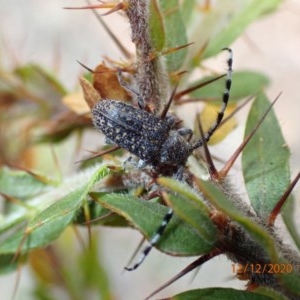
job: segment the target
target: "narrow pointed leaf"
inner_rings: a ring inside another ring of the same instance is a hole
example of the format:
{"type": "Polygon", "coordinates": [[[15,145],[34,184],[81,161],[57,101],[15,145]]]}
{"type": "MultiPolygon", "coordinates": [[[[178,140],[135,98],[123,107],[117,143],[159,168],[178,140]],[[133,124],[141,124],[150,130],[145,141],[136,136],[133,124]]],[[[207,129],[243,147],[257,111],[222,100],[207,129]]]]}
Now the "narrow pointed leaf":
{"type": "Polygon", "coordinates": [[[153,46],[156,51],[162,51],[165,45],[165,31],[163,19],[157,0],[151,0],[149,3],[150,16],[149,20],[149,24],[151,41],[153,46]]]}
{"type": "Polygon", "coordinates": [[[95,183],[109,174],[109,170],[105,165],[100,168],[94,169],[90,177],[81,177],[81,182],[77,182],[77,187],[72,191],[68,192],[65,188],[59,192],[66,193],[59,197],[59,193],[55,194],[57,198],[50,199],[55,202],[43,208],[43,203],[39,203],[40,207],[36,207],[36,210],[31,211],[32,217],[28,219],[28,223],[13,234],[3,238],[0,247],[0,254],[6,254],[15,253],[19,248],[24,237],[25,241],[20,252],[24,253],[28,251],[32,248],[46,246],[58,237],[67,226],[71,223],[75,216],[78,209],[86,198],[87,194],[95,183]]]}
{"type": "Polygon", "coordinates": [[[229,18],[229,22],[223,26],[216,36],[212,38],[207,47],[204,53],[203,58],[207,58],[217,54],[220,50],[225,47],[230,45],[246,28],[250,23],[258,18],[263,15],[275,9],[282,2],[279,0],[267,0],[263,1],[257,0],[251,0],[249,1],[244,1],[243,4],[236,8],[240,10],[236,12],[232,12],[233,17],[229,18]]]}
{"type": "MultiPolygon", "coordinates": [[[[116,213],[121,215],[143,234],[148,240],[155,234],[163,219],[168,210],[168,208],[159,204],[139,199],[130,195],[114,194],[106,194],[99,200],[100,204],[116,213]]],[[[211,243],[209,243],[201,238],[194,228],[183,222],[178,217],[174,216],[171,220],[157,246],[158,249],[169,254],[179,256],[190,256],[199,255],[208,252],[212,247],[211,243]]]]}
{"type": "MultiPolygon", "coordinates": [[[[186,33],[186,29],[181,15],[179,1],[177,0],[170,0],[166,1],[162,0],[159,0],[159,2],[164,21],[165,27],[165,38],[166,40],[165,45],[165,49],[169,49],[174,48],[188,44],[186,33]]],[[[173,72],[179,69],[182,65],[184,61],[187,54],[187,47],[182,49],[174,52],[166,56],[167,67],[169,72],[173,72]]]]}
{"type": "Polygon", "coordinates": [[[214,245],[217,240],[217,231],[215,226],[209,217],[209,212],[208,208],[204,204],[200,196],[196,191],[187,185],[183,183],[173,179],[169,178],[158,178],[158,183],[164,186],[169,188],[174,194],[169,194],[167,199],[165,199],[179,217],[187,223],[196,229],[202,239],[205,239],[207,243],[214,245]]]}
{"type": "MultiPolygon", "coordinates": [[[[264,217],[268,216],[282,195],[289,184],[290,180],[290,176],[289,161],[290,153],[283,136],[278,121],[272,109],[245,149],[242,154],[242,166],[244,178],[249,197],[252,205],[257,214],[264,217]]],[[[256,99],[251,108],[247,121],[245,132],[245,137],[250,133],[270,104],[269,100],[262,94],[256,99]]]]}
{"type": "Polygon", "coordinates": [[[274,243],[273,239],[265,229],[261,226],[255,223],[249,218],[243,215],[237,208],[232,201],[215,185],[210,182],[206,182],[201,180],[199,183],[201,190],[206,198],[219,210],[223,212],[243,227],[252,237],[255,240],[261,245],[268,254],[272,262],[278,262],[278,255],[274,243]]]}
{"type": "Polygon", "coordinates": [[[47,187],[47,183],[38,179],[38,178],[25,171],[21,170],[16,170],[5,167],[0,169],[0,192],[9,196],[18,198],[19,199],[24,199],[35,196],[43,191],[47,187]]]}
{"type": "Polygon", "coordinates": [[[189,199],[199,204],[199,209],[201,209],[202,213],[204,213],[208,215],[209,210],[205,204],[203,202],[203,197],[194,189],[185,183],[184,183],[170,178],[164,177],[162,177],[157,180],[157,182],[165,187],[169,188],[172,192],[177,193],[181,196],[189,199]]]}
{"type": "Polygon", "coordinates": [[[300,295],[300,291],[299,288],[300,284],[299,269],[299,264],[294,266],[293,267],[293,272],[291,273],[286,273],[278,275],[279,279],[282,284],[287,290],[295,295],[297,295],[299,300],[300,295]]]}
{"type": "Polygon", "coordinates": [[[173,208],[177,216],[178,216],[188,224],[195,228],[201,237],[203,239],[209,244],[214,245],[217,241],[217,232],[216,228],[210,219],[208,215],[203,213],[197,204],[198,204],[187,199],[183,199],[170,194],[167,201],[169,205],[173,208]]]}
{"type": "MultiPolygon", "coordinates": [[[[269,80],[264,74],[252,71],[238,71],[233,73],[232,78],[232,85],[230,95],[230,103],[233,103],[244,98],[255,94],[261,91],[269,84],[269,80]]],[[[217,100],[219,99],[218,103],[221,103],[222,92],[224,89],[224,78],[223,78],[194,91],[190,94],[191,98],[209,99],[213,99],[217,100]]],[[[214,78],[213,76],[209,76],[204,78],[199,81],[194,82],[189,86],[193,86],[200,83],[214,78]]]]}

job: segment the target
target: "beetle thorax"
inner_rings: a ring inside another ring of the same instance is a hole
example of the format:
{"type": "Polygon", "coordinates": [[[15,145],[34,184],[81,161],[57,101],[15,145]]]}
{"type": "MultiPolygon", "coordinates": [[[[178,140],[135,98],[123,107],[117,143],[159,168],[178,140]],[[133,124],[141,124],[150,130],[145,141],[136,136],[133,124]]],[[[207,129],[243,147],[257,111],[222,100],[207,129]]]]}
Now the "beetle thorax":
{"type": "Polygon", "coordinates": [[[168,137],[164,143],[163,144],[160,153],[160,162],[165,164],[174,165],[184,165],[190,153],[189,149],[189,145],[185,138],[176,131],[172,129],[169,133],[168,137]]]}

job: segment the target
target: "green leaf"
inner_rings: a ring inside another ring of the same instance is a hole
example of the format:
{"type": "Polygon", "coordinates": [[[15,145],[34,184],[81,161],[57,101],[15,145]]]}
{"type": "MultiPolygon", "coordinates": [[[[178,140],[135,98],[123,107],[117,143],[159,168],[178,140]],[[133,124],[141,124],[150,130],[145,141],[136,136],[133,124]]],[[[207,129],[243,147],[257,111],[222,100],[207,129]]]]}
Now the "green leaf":
{"type": "MultiPolygon", "coordinates": [[[[230,103],[233,103],[244,98],[248,96],[253,95],[261,91],[269,84],[269,80],[266,76],[261,73],[250,71],[238,71],[233,73],[232,78],[232,85],[230,93],[230,103]]],[[[192,98],[209,99],[219,99],[218,103],[221,101],[222,93],[225,88],[224,85],[224,78],[223,78],[216,81],[194,91],[190,94],[192,98]]],[[[199,81],[196,81],[190,84],[190,87],[207,81],[211,79],[215,78],[215,76],[209,76],[204,78],[199,81]]]]}
{"type": "MultiPolygon", "coordinates": [[[[265,217],[269,215],[289,184],[290,180],[290,176],[289,161],[290,153],[283,136],[278,122],[273,110],[271,110],[266,118],[245,149],[242,154],[242,166],[245,183],[252,206],[258,215],[265,217]]],[[[266,96],[263,94],[257,97],[250,110],[246,125],[245,133],[245,137],[249,134],[258,122],[262,115],[269,107],[270,103],[266,96]]]]}
{"type": "Polygon", "coordinates": [[[62,85],[55,77],[40,66],[35,64],[29,64],[18,68],[15,70],[15,74],[23,81],[23,85],[32,96],[35,101],[40,101],[48,107],[55,109],[61,105],[61,97],[67,94],[66,89],[62,85]]]}
{"type": "Polygon", "coordinates": [[[14,255],[9,254],[7,255],[0,255],[0,275],[2,275],[10,272],[15,270],[17,268],[18,264],[19,263],[15,260],[14,259],[14,255]]]}
{"type": "MultiPolygon", "coordinates": [[[[78,209],[86,198],[87,194],[95,183],[109,174],[109,169],[105,165],[97,169],[93,168],[93,173],[89,176],[85,178],[82,175],[81,181],[77,181],[77,185],[73,191],[67,192],[65,186],[55,194],[50,194],[47,196],[56,196],[50,200],[55,202],[43,208],[44,203],[39,203],[38,207],[31,211],[32,216],[28,221],[27,225],[23,229],[19,228],[18,231],[3,238],[0,247],[0,254],[8,254],[15,253],[19,249],[23,254],[33,248],[46,246],[58,237],[62,232],[71,222],[74,218],[78,209]]],[[[45,196],[43,199],[48,199],[45,196]]]]}
{"type": "Polygon", "coordinates": [[[271,288],[269,288],[264,286],[260,286],[255,289],[255,293],[264,296],[262,295],[267,296],[272,298],[270,299],[279,300],[286,300],[287,298],[283,295],[280,294],[276,291],[271,288]]]}
{"type": "Polygon", "coordinates": [[[188,24],[191,19],[193,12],[195,12],[196,4],[196,0],[183,0],[181,4],[181,12],[182,18],[186,25],[188,24]]]}
{"type": "Polygon", "coordinates": [[[191,290],[177,295],[168,299],[173,300],[197,300],[201,299],[210,300],[215,300],[217,299],[222,300],[222,299],[226,300],[230,299],[231,300],[273,300],[275,298],[262,295],[251,292],[233,289],[231,288],[206,288],[202,289],[191,290]]]}
{"type": "Polygon", "coordinates": [[[207,58],[215,55],[219,53],[221,49],[230,45],[235,39],[241,35],[241,34],[250,23],[257,19],[261,16],[277,8],[277,7],[281,2],[281,0],[250,0],[241,2],[237,8],[239,11],[230,13],[234,16],[228,16],[229,22],[226,24],[222,24],[221,30],[210,40],[206,49],[203,55],[203,58],[207,58]]]}
{"type": "MultiPolygon", "coordinates": [[[[159,2],[163,16],[165,27],[165,38],[166,40],[165,45],[165,49],[169,49],[177,47],[182,46],[188,43],[186,34],[186,30],[181,14],[179,5],[178,0],[169,0],[167,1],[163,0],[159,0],[159,2]]],[[[169,72],[174,72],[178,70],[182,66],[188,51],[186,47],[177,51],[171,53],[166,56],[167,68],[169,72]]]]}
{"type": "MultiPolygon", "coordinates": [[[[130,195],[112,194],[106,194],[99,200],[100,204],[118,214],[122,216],[141,232],[148,240],[152,238],[167,212],[168,208],[159,204],[139,199],[130,195]]],[[[207,252],[212,249],[212,244],[202,239],[196,231],[189,225],[181,221],[178,217],[174,216],[171,220],[157,246],[158,249],[169,254],[179,256],[190,256],[199,255],[207,252]]]]}
{"type": "Polygon", "coordinates": [[[186,184],[170,178],[159,178],[157,181],[159,184],[170,189],[171,193],[166,200],[169,205],[173,208],[177,216],[196,229],[203,240],[204,238],[208,244],[214,245],[217,240],[217,231],[215,226],[209,217],[209,212],[208,208],[204,205],[203,200],[197,192],[186,184]]]}
{"type": "Polygon", "coordinates": [[[252,220],[241,213],[237,208],[231,199],[230,199],[214,184],[200,180],[199,183],[199,187],[201,191],[204,195],[216,208],[224,213],[243,227],[252,237],[255,240],[259,243],[268,254],[272,262],[274,263],[278,262],[278,255],[274,243],[273,239],[265,229],[261,226],[257,224],[252,220]]]}
{"type": "Polygon", "coordinates": [[[299,288],[300,284],[299,269],[299,265],[295,265],[292,273],[286,273],[278,275],[279,279],[279,280],[286,289],[290,292],[298,296],[298,298],[299,300],[300,292],[299,288]]]}
{"type": "Polygon", "coordinates": [[[149,21],[149,25],[151,41],[153,46],[156,51],[160,51],[163,50],[165,43],[165,32],[163,20],[160,9],[158,5],[157,0],[150,0],[149,4],[150,16],[149,21]]]}
{"type": "Polygon", "coordinates": [[[120,216],[115,214],[111,214],[111,211],[99,204],[98,201],[102,196],[107,194],[102,192],[93,192],[89,194],[92,195],[92,200],[87,202],[77,211],[76,218],[73,222],[75,224],[86,226],[104,225],[109,226],[124,227],[128,227],[128,222],[124,218],[120,216]]]}
{"type": "Polygon", "coordinates": [[[214,245],[217,241],[217,232],[216,228],[213,224],[208,215],[203,213],[199,204],[199,203],[192,202],[187,199],[184,199],[180,197],[177,197],[171,194],[167,201],[169,205],[173,208],[177,216],[178,216],[188,224],[197,230],[202,239],[203,239],[209,244],[214,245]]]}
{"type": "Polygon", "coordinates": [[[47,187],[47,183],[52,182],[45,177],[43,177],[46,180],[42,181],[42,177],[34,176],[28,172],[21,170],[16,170],[5,167],[0,169],[0,192],[9,196],[14,197],[20,199],[24,199],[35,196],[43,191],[47,187]]]}

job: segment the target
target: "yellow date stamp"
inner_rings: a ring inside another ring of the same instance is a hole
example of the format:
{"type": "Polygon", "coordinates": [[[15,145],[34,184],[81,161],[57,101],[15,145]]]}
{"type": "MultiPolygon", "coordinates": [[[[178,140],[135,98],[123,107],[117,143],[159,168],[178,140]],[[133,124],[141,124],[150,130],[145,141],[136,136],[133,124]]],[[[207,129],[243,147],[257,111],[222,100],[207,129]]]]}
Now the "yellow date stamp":
{"type": "Polygon", "coordinates": [[[295,268],[292,264],[278,263],[279,264],[273,263],[250,263],[244,264],[234,263],[231,265],[232,271],[232,273],[237,274],[246,274],[250,273],[259,274],[283,274],[292,273],[295,268]]]}

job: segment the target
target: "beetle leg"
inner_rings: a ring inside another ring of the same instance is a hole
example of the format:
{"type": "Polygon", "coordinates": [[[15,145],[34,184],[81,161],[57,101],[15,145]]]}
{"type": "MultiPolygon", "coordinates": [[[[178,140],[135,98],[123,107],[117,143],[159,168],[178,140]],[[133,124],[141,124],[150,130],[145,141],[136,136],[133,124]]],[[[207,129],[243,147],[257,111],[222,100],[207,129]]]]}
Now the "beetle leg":
{"type": "Polygon", "coordinates": [[[134,96],[135,96],[137,103],[140,109],[144,109],[145,107],[144,101],[143,100],[138,91],[137,91],[133,88],[126,82],[123,80],[122,73],[120,69],[119,68],[117,74],[118,80],[121,86],[127,90],[134,96]]]}
{"type": "Polygon", "coordinates": [[[139,169],[140,169],[144,168],[147,164],[147,162],[141,159],[140,159],[137,161],[133,159],[133,156],[129,156],[128,158],[124,160],[122,164],[124,168],[125,166],[126,168],[126,164],[130,163],[133,166],[139,169]]]}
{"type": "Polygon", "coordinates": [[[175,175],[175,179],[177,180],[182,181],[184,172],[184,166],[180,166],[177,171],[175,175]]]}
{"type": "Polygon", "coordinates": [[[108,145],[116,145],[110,138],[106,137],[105,138],[105,143],[108,145]]]}
{"type": "Polygon", "coordinates": [[[189,128],[179,128],[177,131],[178,134],[182,136],[188,136],[187,140],[190,141],[191,138],[193,134],[193,131],[189,128]]]}
{"type": "Polygon", "coordinates": [[[145,161],[141,159],[140,159],[137,164],[137,168],[141,169],[145,167],[147,165],[146,161],[145,161]]]}
{"type": "Polygon", "coordinates": [[[165,119],[169,125],[171,129],[172,128],[173,128],[176,123],[176,119],[173,115],[169,114],[168,113],[165,119]]]}

